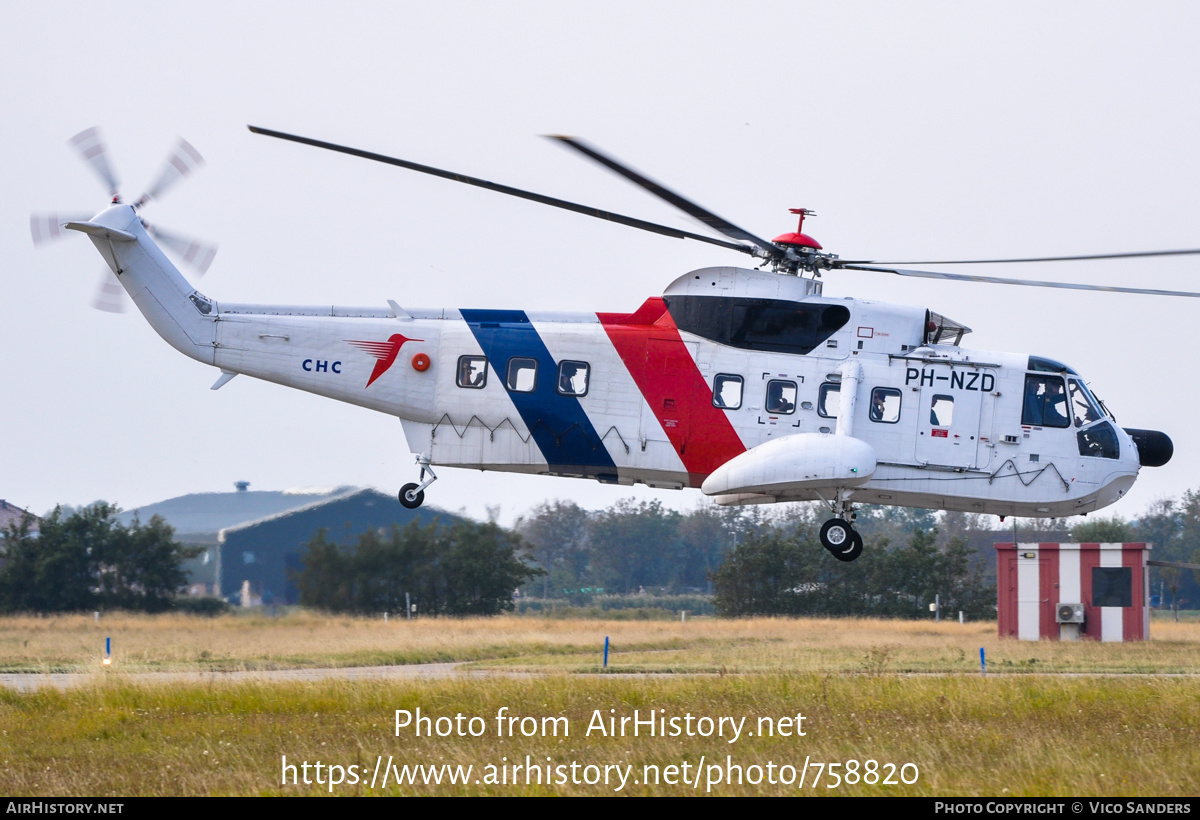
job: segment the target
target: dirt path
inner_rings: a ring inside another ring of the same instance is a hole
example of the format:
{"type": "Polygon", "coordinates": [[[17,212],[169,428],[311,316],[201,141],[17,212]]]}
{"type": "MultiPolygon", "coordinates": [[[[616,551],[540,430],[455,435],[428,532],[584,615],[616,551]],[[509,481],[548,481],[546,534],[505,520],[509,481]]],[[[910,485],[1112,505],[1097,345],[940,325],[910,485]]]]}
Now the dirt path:
{"type": "Polygon", "coordinates": [[[0,687],[26,692],[46,687],[65,689],[111,678],[142,683],[205,682],[224,683],[249,681],[278,682],[331,680],[374,680],[428,678],[442,678],[461,675],[472,676],[484,676],[504,673],[460,669],[461,663],[439,663],[370,667],[322,668],[276,670],[216,672],[153,672],[128,674],[116,673],[56,673],[42,674],[8,673],[0,674],[0,687]]]}

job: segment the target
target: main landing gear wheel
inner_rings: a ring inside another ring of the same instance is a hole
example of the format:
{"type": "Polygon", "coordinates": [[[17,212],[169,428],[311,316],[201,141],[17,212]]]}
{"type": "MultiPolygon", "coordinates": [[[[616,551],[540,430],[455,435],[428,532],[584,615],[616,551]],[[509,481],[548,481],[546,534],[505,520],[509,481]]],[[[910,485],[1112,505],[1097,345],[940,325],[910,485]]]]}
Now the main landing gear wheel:
{"type": "Polygon", "coordinates": [[[822,546],[840,561],[847,562],[857,559],[863,551],[863,539],[846,520],[835,518],[827,521],[822,527],[819,535],[822,546]]]}
{"type": "Polygon", "coordinates": [[[425,495],[424,490],[418,489],[419,485],[415,483],[410,483],[403,486],[398,495],[400,503],[406,508],[413,509],[420,507],[424,500],[425,495]]]}

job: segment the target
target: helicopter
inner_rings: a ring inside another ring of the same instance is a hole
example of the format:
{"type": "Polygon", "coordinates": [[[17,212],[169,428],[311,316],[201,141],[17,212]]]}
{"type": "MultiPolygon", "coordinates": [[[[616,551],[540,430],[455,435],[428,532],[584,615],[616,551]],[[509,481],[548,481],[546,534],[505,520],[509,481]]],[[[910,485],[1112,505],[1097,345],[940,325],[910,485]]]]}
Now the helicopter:
{"type": "Polygon", "coordinates": [[[75,231],[88,235],[116,280],[104,286],[128,295],[157,333],[179,352],[220,370],[213,391],[242,374],[397,416],[416,462],[419,476],[398,491],[402,505],[418,508],[442,466],[582,478],[609,484],[698,489],[722,506],[816,500],[831,511],[819,534],[822,544],[838,561],[855,561],[864,549],[854,525],[856,504],[894,505],[1004,516],[1051,517],[1085,514],[1116,502],[1131,489],[1141,468],[1167,464],[1174,448],[1165,432],[1122,427],[1074,369],[1045,356],[971,350],[960,344],[971,328],[926,308],[823,295],[823,274],[846,269],[958,281],[1189,297],[1198,293],[933,272],[904,265],[1017,263],[1198,254],[1200,249],[1062,257],[898,263],[841,259],[803,231],[809,209],[795,208],[797,230],[766,240],[722,218],[575,137],[555,136],[554,140],[643,188],[725,238],[695,233],[393,157],[251,125],[250,132],[420,172],[666,236],[702,242],[756,259],[756,267],[710,266],[683,274],[630,313],[569,313],[469,308],[353,307],[234,303],[210,299],[189,282],[159,247],[173,248],[200,273],[211,262],[216,247],[148,227],[141,209],[202,163],[196,150],[181,139],[148,194],[124,204],[97,130],[88,129],[70,142],[109,189],[110,205],[91,218],[32,217],[34,243],[75,231]]]}

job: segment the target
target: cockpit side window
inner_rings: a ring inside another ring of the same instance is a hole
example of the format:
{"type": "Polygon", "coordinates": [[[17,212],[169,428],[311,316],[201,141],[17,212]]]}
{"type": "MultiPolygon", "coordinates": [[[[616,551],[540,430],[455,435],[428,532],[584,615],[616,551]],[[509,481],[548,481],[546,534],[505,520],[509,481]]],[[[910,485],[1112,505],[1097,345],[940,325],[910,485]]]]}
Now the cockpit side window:
{"type": "Polygon", "coordinates": [[[1076,427],[1082,427],[1101,419],[1103,415],[1082,383],[1072,378],[1068,383],[1069,385],[1070,399],[1076,427]]]}
{"type": "Polygon", "coordinates": [[[1062,378],[1055,376],[1030,375],[1026,375],[1022,421],[1023,425],[1063,428],[1070,426],[1067,398],[1062,378]]]}
{"type": "Polygon", "coordinates": [[[1078,431],[1077,436],[1079,451],[1082,456],[1115,459],[1120,458],[1120,451],[1119,442],[1113,426],[1110,422],[1106,421],[1078,431]]]}

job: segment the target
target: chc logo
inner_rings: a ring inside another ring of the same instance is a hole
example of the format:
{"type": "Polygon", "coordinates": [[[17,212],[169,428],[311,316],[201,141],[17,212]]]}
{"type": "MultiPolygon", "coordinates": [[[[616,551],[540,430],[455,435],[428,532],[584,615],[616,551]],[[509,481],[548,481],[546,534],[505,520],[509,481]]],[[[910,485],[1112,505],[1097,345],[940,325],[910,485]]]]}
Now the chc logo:
{"type": "Polygon", "coordinates": [[[341,373],[340,367],[342,363],[339,361],[330,362],[327,360],[321,360],[307,359],[302,362],[302,368],[308,372],[324,372],[329,371],[337,374],[341,373]]]}
{"type": "Polygon", "coordinates": [[[366,385],[367,388],[393,365],[403,344],[409,341],[424,341],[417,339],[410,339],[400,334],[393,334],[386,342],[372,341],[344,340],[374,357],[378,360],[366,385]]]}

